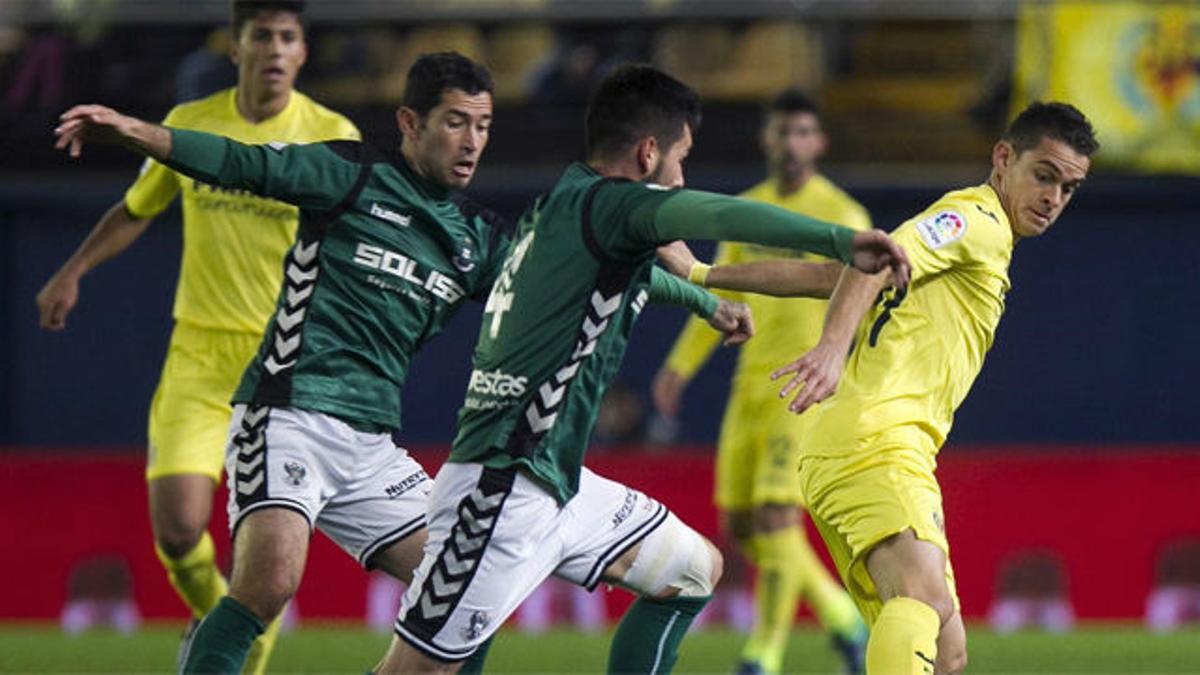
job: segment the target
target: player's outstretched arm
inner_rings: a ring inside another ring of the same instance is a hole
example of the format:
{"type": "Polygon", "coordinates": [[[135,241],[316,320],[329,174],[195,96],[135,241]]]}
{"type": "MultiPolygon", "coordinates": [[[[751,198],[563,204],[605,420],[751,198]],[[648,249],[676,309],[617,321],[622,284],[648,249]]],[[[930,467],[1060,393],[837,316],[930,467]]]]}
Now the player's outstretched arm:
{"type": "Polygon", "coordinates": [[[44,329],[54,331],[65,329],[67,317],[77,303],[80,281],[85,274],[98,265],[122,252],[145,231],[151,219],[139,219],[130,214],[123,199],[104,214],[77,250],[46,283],[35,298],[39,313],[39,324],[44,329]]]}
{"type": "Polygon", "coordinates": [[[781,297],[799,297],[830,298],[845,265],[837,262],[818,262],[780,259],[757,261],[732,265],[716,265],[705,271],[701,266],[691,275],[696,278],[702,278],[705,287],[762,294],[781,297]]]}
{"type": "Polygon", "coordinates": [[[881,291],[888,284],[889,274],[885,271],[870,275],[851,268],[846,268],[839,281],[826,312],[822,335],[816,347],[793,362],[771,373],[772,380],[792,375],[780,392],[780,397],[785,398],[794,392],[798,392],[788,407],[792,412],[800,413],[833,394],[836,389],[858,325],[881,291]]]}
{"type": "Polygon", "coordinates": [[[75,106],[60,116],[60,124],[54,131],[56,138],[55,149],[67,150],[71,157],[80,157],[85,142],[95,142],[109,144],[123,144],[135,151],[158,160],[163,160],[171,154],[171,134],[165,127],[121,114],[114,110],[101,105],[90,104],[75,106]]]}

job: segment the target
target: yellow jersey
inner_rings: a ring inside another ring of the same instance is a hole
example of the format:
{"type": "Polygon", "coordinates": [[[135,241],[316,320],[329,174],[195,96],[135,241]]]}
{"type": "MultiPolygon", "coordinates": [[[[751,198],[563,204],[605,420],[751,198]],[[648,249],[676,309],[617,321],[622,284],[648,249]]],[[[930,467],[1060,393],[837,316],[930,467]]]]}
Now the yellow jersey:
{"type": "MultiPolygon", "coordinates": [[[[158,215],[182,191],[183,255],[173,309],[173,319],[204,328],[262,334],[282,283],[282,259],[296,236],[298,213],[296,207],[241,191],[216,188],[184,176],[151,159],[146,161],[137,179],[125,194],[125,205],[134,218],[145,219],[158,215]]],[[[360,140],[358,129],[347,118],[318,104],[299,92],[293,91],[285,108],[277,115],[256,125],[242,118],[235,105],[236,89],[228,89],[203,99],[175,106],[162,123],[167,126],[211,132],[245,143],[306,143],[339,139],[360,140]]]]}
{"type": "Polygon", "coordinates": [[[1005,294],[1010,288],[1008,273],[1014,242],[1013,232],[996,193],[987,184],[947,193],[921,213],[899,226],[892,236],[905,249],[912,264],[912,278],[906,293],[886,292],[859,325],[855,345],[836,393],[805,415],[803,453],[822,456],[838,456],[885,445],[901,445],[934,455],[951,429],[954,411],[962,403],[980,369],[1004,309],[1005,294]]]}
{"type": "MultiPolygon", "coordinates": [[[[716,291],[721,296],[746,303],[751,309],[756,330],[756,336],[741,347],[735,383],[754,388],[769,388],[768,374],[814,347],[820,335],[827,301],[822,299],[783,298],[747,293],[716,291]]],[[[871,219],[866,209],[827,178],[818,174],[811,177],[800,190],[788,195],[780,196],[772,180],[764,181],[739,195],[744,198],[763,202],[816,218],[860,230],[871,229],[871,219]]],[[[687,322],[668,357],[666,366],[689,380],[708,358],[722,337],[703,320],[693,316],[687,322]]],[[[723,242],[719,245],[714,265],[735,264],[767,259],[796,258],[818,261],[826,259],[814,254],[734,242],[723,242]]]]}

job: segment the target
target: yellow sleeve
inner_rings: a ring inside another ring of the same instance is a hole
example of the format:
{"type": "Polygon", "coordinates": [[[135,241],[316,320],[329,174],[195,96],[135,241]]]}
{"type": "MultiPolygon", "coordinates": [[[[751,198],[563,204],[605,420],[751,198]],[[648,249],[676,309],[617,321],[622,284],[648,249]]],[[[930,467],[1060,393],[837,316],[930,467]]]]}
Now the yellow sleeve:
{"type": "MultiPolygon", "coordinates": [[[[722,335],[710,326],[705,320],[692,314],[684,326],[663,366],[680,374],[684,379],[689,380],[707,360],[720,341],[722,335]]],[[[743,246],[737,243],[721,242],[718,247],[714,265],[726,265],[740,262],[743,246]]],[[[742,295],[735,291],[713,290],[716,294],[729,300],[740,301],[742,295]]]]}
{"type": "Polygon", "coordinates": [[[981,245],[980,239],[985,236],[981,229],[982,223],[970,223],[965,214],[967,210],[957,205],[936,205],[932,208],[902,224],[892,235],[894,240],[904,248],[912,266],[912,281],[941,272],[963,263],[972,258],[972,249],[981,245]]]}
{"type": "MultiPolygon", "coordinates": [[[[180,176],[172,170],[148,157],[143,163],[137,178],[125,193],[124,199],[126,207],[130,214],[139,220],[152,218],[166,209],[181,189],[180,176]]],[[[177,109],[173,109],[161,123],[165,125],[176,124],[176,113],[177,109]]]]}
{"type": "Polygon", "coordinates": [[[352,121],[341,115],[338,116],[339,123],[338,127],[333,138],[340,139],[360,141],[363,139],[360,131],[352,121]]]}
{"type": "Polygon", "coordinates": [[[855,201],[848,211],[847,218],[844,224],[849,227],[858,231],[864,231],[872,229],[872,222],[868,211],[855,201]]]}

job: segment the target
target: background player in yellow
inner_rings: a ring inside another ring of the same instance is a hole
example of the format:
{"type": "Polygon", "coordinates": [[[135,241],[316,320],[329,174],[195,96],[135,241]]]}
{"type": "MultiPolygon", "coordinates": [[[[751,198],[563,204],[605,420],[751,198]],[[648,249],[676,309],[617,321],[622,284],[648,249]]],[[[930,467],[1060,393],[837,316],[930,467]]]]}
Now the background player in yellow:
{"type": "MultiPolygon", "coordinates": [[[[826,300],[803,298],[779,298],[739,292],[722,292],[728,298],[748,303],[756,320],[757,336],[742,347],[719,437],[717,452],[715,501],[722,514],[722,527],[757,568],[754,628],[742,653],[738,673],[780,673],[790,630],[800,598],[807,599],[851,672],[861,672],[866,631],[852,602],[814,553],[804,534],[797,467],[800,449],[799,420],[776,402],[774,392],[763,385],[770,373],[798,351],[810,350],[818,341],[826,300]]],[[[817,171],[816,162],[826,148],[818,107],[807,95],[793,89],[779,94],[768,106],[759,138],[768,166],[768,178],[739,195],[863,231],[872,228],[867,210],[817,171]]],[[[660,413],[673,418],[678,412],[684,387],[716,347],[721,336],[703,322],[689,319],[654,382],[654,402],[660,413]]],[[[815,261],[826,260],[816,255],[733,242],[720,243],[715,264],[722,265],[785,257],[815,261]]],[[[830,290],[842,267],[838,264],[829,266],[828,282],[830,290]]]]}
{"type": "MultiPolygon", "coordinates": [[[[966,666],[966,639],[955,590],[939,487],[934,476],[935,456],[950,430],[954,413],[979,372],[1003,311],[1011,255],[1018,240],[1043,234],[1058,217],[1085,178],[1097,145],[1091,124],[1076,108],[1062,103],[1034,103],[1019,114],[993,148],[991,175],[985,184],[948,193],[894,231],[894,239],[904,247],[913,265],[909,288],[884,292],[888,278],[844,271],[828,308],[821,339],[814,349],[771,376],[793,375],[779,394],[782,398],[800,390],[788,407],[798,413],[824,400],[802,419],[804,444],[800,467],[801,486],[810,513],[829,548],[845,583],[871,629],[867,650],[867,673],[956,673],[966,666]]],[[[775,261],[712,269],[705,280],[711,286],[807,294],[819,286],[820,275],[808,264],[775,261]]]]}
{"type": "MultiPolygon", "coordinates": [[[[297,212],[294,206],[240,192],[217,189],[185,177],[149,159],[123,198],[106,212],[76,252],[36,296],[43,328],[61,331],[78,298],[80,278],[97,265],[119,254],[141,235],[154,217],[182,194],[184,253],[173,310],[175,324],[163,370],[150,410],[147,470],[150,513],[157,553],[180,596],[198,619],[210,611],[226,591],[226,583],[216,564],[212,539],[207,532],[213,497],[224,464],[224,446],[232,412],[229,401],[245,367],[257,349],[282,280],[282,259],[296,236],[297,212]]],[[[323,107],[292,88],[307,55],[302,19],[303,0],[235,0],[232,5],[233,59],[238,69],[238,86],[171,109],[164,124],[220,134],[245,143],[304,143],[335,139],[359,139],[359,132],[348,119],[323,107]]],[[[277,631],[277,623],[257,641],[246,670],[261,673],[277,631]]]]}

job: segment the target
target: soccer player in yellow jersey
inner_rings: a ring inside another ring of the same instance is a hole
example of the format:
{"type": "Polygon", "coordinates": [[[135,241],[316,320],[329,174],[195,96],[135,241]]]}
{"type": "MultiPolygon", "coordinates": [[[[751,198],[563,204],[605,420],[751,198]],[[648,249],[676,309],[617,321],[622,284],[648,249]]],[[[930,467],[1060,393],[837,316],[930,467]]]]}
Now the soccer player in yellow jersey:
{"type": "MultiPolygon", "coordinates": [[[[861,670],[866,631],[849,597],[822,564],[808,543],[802,524],[802,501],[796,469],[800,453],[799,419],[774,401],[774,393],[762,385],[771,372],[798,351],[808,351],[819,339],[826,302],[820,299],[771,297],[730,291],[722,294],[750,305],[756,325],[756,337],[742,347],[718,441],[715,497],[724,529],[759,570],[755,585],[755,624],[742,653],[739,673],[779,673],[799,599],[806,598],[853,673],[861,670]]],[[[816,163],[826,146],[817,105],[801,91],[787,90],[769,104],[759,139],[768,164],[768,178],[740,195],[862,231],[872,228],[867,210],[817,171],[816,163]]],[[[676,416],[684,387],[716,347],[721,335],[700,321],[689,319],[654,382],[654,402],[662,415],[676,416]]],[[[715,264],[726,265],[780,257],[821,260],[820,256],[731,242],[720,243],[715,264]]],[[[830,290],[842,266],[831,265],[830,290]]]]}
{"type": "MultiPolygon", "coordinates": [[[[232,411],[229,401],[247,363],[257,349],[282,281],[283,257],[295,238],[298,217],[296,207],[244,193],[215,189],[148,160],[124,198],[107,211],[85,241],[36,296],[43,329],[61,330],[77,300],[81,276],[128,247],[178,195],[182,195],[184,238],[183,257],[173,311],[174,327],[162,376],[151,404],[146,475],[156,549],[171,582],[197,619],[206,615],[226,592],[226,583],[215,562],[213,543],[207,529],[225,456],[224,447],[232,411]]],[[[220,134],[246,143],[301,143],[361,137],[352,122],[294,90],[293,85],[307,53],[301,16],[304,2],[295,0],[234,0],[232,13],[233,59],[238,68],[238,86],[170,110],[164,124],[220,134]]],[[[246,665],[249,672],[262,672],[278,625],[259,639],[246,665]]]]}
{"type": "MultiPolygon", "coordinates": [[[[992,173],[985,184],[948,193],[894,231],[913,265],[907,292],[886,291],[887,278],[844,271],[828,308],[823,332],[817,347],[772,376],[793,375],[779,394],[783,397],[800,390],[788,407],[798,413],[829,397],[805,416],[800,478],[810,514],[827,543],[841,575],[871,629],[867,650],[867,673],[958,673],[966,664],[966,638],[956,595],[940,491],[934,476],[935,457],[951,427],[953,415],[977,376],[1003,311],[1011,256],[1016,242],[1043,234],[1056,220],[1084,180],[1098,146],[1090,123],[1076,108],[1062,103],[1034,103],[1018,115],[992,150],[992,173]]],[[[811,293],[816,285],[814,271],[786,261],[709,270],[706,281],[710,286],[759,287],[769,275],[773,293],[811,293]]]]}

